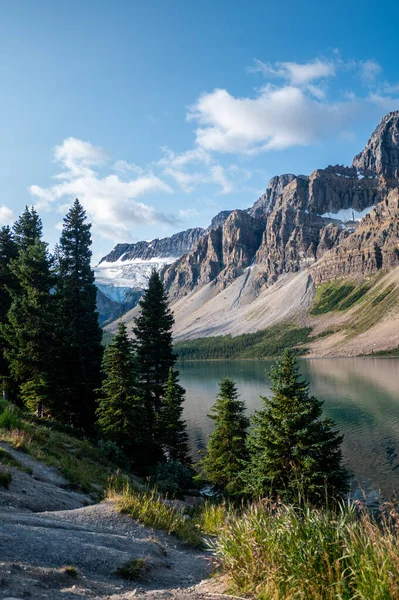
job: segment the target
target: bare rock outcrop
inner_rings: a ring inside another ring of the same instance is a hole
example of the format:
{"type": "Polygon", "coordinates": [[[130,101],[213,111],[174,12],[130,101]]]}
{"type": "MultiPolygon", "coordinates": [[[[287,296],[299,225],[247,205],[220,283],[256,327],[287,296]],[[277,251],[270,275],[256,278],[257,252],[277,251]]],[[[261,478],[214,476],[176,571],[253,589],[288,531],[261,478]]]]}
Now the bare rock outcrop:
{"type": "MultiPolygon", "coordinates": [[[[267,216],[273,209],[278,198],[287,184],[296,179],[296,176],[292,174],[284,174],[280,176],[274,176],[269,182],[265,192],[254,204],[248,211],[249,215],[255,218],[261,218],[267,216]]],[[[299,176],[302,177],[306,176],[299,176]]]]}
{"type": "Polygon", "coordinates": [[[382,269],[390,269],[399,265],[399,188],[395,188],[381,201],[377,205],[374,210],[363,219],[357,230],[326,253],[323,257],[312,269],[312,276],[316,284],[336,278],[374,273],[382,269]]]}
{"type": "Polygon", "coordinates": [[[363,151],[354,158],[353,165],[364,176],[383,176],[387,181],[399,179],[399,111],[394,111],[384,116],[370,138],[363,151]]]}

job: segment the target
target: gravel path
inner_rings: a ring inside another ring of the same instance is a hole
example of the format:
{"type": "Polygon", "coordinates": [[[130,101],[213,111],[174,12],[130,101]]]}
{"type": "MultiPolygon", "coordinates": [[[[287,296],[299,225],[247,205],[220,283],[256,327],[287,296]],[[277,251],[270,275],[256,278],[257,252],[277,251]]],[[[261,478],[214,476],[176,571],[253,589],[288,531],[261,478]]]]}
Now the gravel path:
{"type": "Polygon", "coordinates": [[[2,443],[0,445],[22,463],[32,469],[32,475],[12,467],[13,480],[9,490],[0,491],[0,599],[24,599],[73,600],[87,598],[114,600],[126,600],[132,598],[143,600],[218,600],[229,597],[217,592],[212,584],[204,583],[211,570],[209,555],[184,545],[164,533],[146,528],[127,516],[117,513],[112,502],[83,506],[90,498],[64,488],[66,482],[58,472],[2,443]],[[129,582],[115,575],[115,569],[136,558],[144,558],[148,567],[145,576],[137,582],[129,582]],[[77,578],[73,577],[64,570],[68,564],[77,568],[77,578]],[[39,505],[47,510],[38,513],[39,505]]]}

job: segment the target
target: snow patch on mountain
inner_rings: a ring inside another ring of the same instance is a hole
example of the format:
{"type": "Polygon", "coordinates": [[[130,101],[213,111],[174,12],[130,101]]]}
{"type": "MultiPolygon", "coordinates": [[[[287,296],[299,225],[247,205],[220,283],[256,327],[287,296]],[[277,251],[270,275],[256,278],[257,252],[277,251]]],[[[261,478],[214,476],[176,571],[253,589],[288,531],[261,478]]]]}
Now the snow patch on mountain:
{"type": "Polygon", "coordinates": [[[341,210],[335,213],[327,212],[321,215],[321,217],[326,218],[332,219],[339,220],[345,223],[352,221],[361,221],[361,219],[372,211],[375,207],[375,205],[366,208],[362,211],[357,211],[352,208],[345,209],[341,209],[341,210]]]}
{"type": "Polygon", "coordinates": [[[119,302],[124,302],[127,293],[133,290],[143,290],[147,285],[152,269],[159,271],[166,265],[173,263],[177,260],[178,256],[159,257],[155,257],[146,260],[137,258],[123,260],[124,254],[116,261],[112,262],[104,261],[94,268],[97,287],[108,297],[119,302]]]}

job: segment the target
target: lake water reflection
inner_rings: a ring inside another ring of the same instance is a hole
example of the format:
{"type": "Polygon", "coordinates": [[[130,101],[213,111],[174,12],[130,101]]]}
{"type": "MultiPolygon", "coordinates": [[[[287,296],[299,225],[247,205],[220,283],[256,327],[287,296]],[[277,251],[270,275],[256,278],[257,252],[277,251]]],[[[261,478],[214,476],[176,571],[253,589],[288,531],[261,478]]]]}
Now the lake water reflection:
{"type": "MultiPolygon", "coordinates": [[[[354,495],[360,494],[360,488],[366,493],[370,502],[379,493],[389,498],[399,494],[399,358],[346,358],[341,359],[308,359],[300,361],[301,374],[310,382],[311,393],[324,401],[324,415],[334,419],[340,432],[344,434],[343,451],[346,465],[353,474],[354,495]]],[[[268,395],[270,382],[266,374],[273,361],[226,361],[188,362],[179,364],[181,383],[187,390],[184,416],[187,421],[191,445],[194,454],[205,447],[207,438],[212,429],[212,423],[206,416],[215,399],[218,389],[218,382],[224,377],[230,377],[237,383],[238,391],[246,403],[249,412],[261,407],[260,395],[268,395]]]]}

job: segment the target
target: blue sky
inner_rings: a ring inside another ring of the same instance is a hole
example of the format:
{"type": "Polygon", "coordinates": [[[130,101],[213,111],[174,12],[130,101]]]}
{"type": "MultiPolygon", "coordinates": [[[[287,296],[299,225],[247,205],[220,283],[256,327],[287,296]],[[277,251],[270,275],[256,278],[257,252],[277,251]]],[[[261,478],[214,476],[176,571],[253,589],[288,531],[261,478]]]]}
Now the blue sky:
{"type": "Polygon", "coordinates": [[[294,2],[178,0],[0,0],[0,179],[1,183],[0,224],[11,223],[27,203],[36,205],[43,219],[46,239],[53,245],[57,240],[63,215],[74,197],[80,197],[93,223],[94,255],[96,260],[111,249],[115,243],[162,237],[191,226],[206,226],[219,210],[250,207],[275,173],[307,173],[330,164],[350,163],[385,113],[399,108],[398,31],[399,5],[393,2],[294,2]]]}

